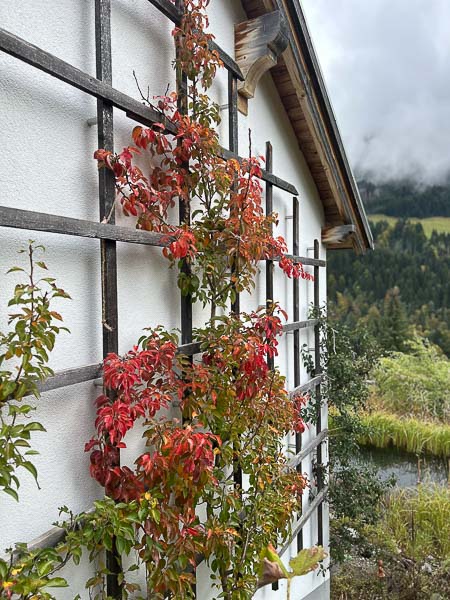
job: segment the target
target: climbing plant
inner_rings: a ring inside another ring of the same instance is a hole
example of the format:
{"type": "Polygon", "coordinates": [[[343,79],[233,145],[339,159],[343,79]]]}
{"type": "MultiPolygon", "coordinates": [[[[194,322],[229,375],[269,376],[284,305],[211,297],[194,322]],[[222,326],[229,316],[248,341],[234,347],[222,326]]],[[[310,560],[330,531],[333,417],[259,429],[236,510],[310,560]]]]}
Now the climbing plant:
{"type": "MultiPolygon", "coordinates": [[[[148,128],[134,127],[131,144],[117,154],[100,148],[95,154],[99,167],[113,171],[118,199],[124,214],[135,218],[137,228],[161,234],[169,266],[178,268],[178,285],[182,293],[210,309],[206,324],[192,332],[200,347],[199,360],[192,360],[178,351],[178,336],[159,327],[147,330],[134,348],[124,355],[108,354],[103,365],[104,391],[96,401],[95,435],[87,443],[91,474],[106,491],[90,512],[70,517],[59,553],[78,561],[86,550],[96,572],[86,585],[94,599],[107,598],[106,580],[111,574],[112,560],[105,561],[105,549],[113,559],[113,570],[123,598],[194,598],[195,569],[200,560],[206,561],[217,596],[229,600],[251,599],[261,582],[260,563],[268,560],[264,548],[288,540],[292,516],[301,509],[301,494],[307,483],[304,477],[289,466],[282,438],[291,431],[302,432],[305,426],[299,410],[303,400],[291,401],[279,369],[270,370],[267,359],[276,356],[285,314],[275,303],[259,311],[235,314],[228,309],[242,291],[252,292],[261,259],[277,260],[288,277],[312,279],[302,265],[287,257],[286,240],[271,233],[277,223],[277,214],[265,215],[262,205],[261,158],[252,157],[250,137],[249,157],[241,161],[221,157],[217,128],[221,111],[206,95],[222,62],[215,51],[210,51],[206,10],[209,0],[185,0],[183,21],[173,32],[177,49],[175,67],[179,78],[187,81],[186,91],[152,99],[141,93],[143,101],[159,112],[161,121],[148,128]],[[145,443],[133,460],[121,465],[119,454],[127,445],[127,434],[139,427],[145,443]],[[168,216],[177,201],[184,207],[185,222],[175,226],[168,216]],[[144,162],[151,165],[147,173],[141,168],[144,162]],[[145,572],[145,582],[136,574],[145,572]]],[[[311,568],[324,556],[319,549],[297,570],[281,572],[281,579],[311,568]]],[[[61,568],[53,559],[49,573],[61,568]]],[[[27,564],[27,550],[22,548],[22,563],[27,564]]]]}
{"type": "Polygon", "coordinates": [[[66,328],[59,325],[63,317],[52,308],[55,298],[69,298],[52,277],[40,277],[37,272],[47,270],[46,264],[41,260],[35,260],[36,253],[43,252],[44,248],[30,241],[27,248],[19,251],[27,255],[28,269],[17,266],[10,269],[8,273],[17,272],[25,274],[26,280],[15,285],[14,294],[8,304],[11,310],[8,323],[10,329],[5,333],[0,333],[0,489],[17,500],[20,483],[17,472],[20,467],[30,472],[37,481],[37,470],[29,457],[38,453],[31,448],[30,439],[33,432],[46,430],[40,422],[28,420],[35,407],[28,402],[23,402],[24,398],[32,396],[38,397],[38,384],[53,374],[48,365],[48,356],[54,346],[57,335],[66,328]]]}

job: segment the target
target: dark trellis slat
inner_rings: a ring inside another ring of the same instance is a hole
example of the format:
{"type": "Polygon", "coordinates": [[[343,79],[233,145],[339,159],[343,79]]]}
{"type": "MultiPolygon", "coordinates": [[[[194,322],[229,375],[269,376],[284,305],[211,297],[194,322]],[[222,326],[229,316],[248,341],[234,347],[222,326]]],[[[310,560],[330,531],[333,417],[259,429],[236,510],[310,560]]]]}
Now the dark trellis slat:
{"type": "MultiPolygon", "coordinates": [[[[28,543],[28,549],[32,550],[36,550],[48,547],[53,547],[64,540],[65,532],[60,528],[54,527],[28,543]]],[[[290,459],[288,465],[289,468],[295,468],[321,444],[328,436],[328,430],[324,429],[321,433],[308,444],[297,454],[290,459]]],[[[309,517],[314,512],[316,505],[308,507],[309,517]]],[[[283,552],[288,548],[295,536],[295,533],[284,548],[283,552]]],[[[199,555],[197,563],[198,566],[204,558],[199,555]]],[[[91,367],[100,370],[100,365],[94,365],[91,367]]],[[[296,531],[300,522],[299,520],[294,527],[296,531]]],[[[307,522],[304,519],[302,526],[307,522]]],[[[320,497],[323,501],[324,494],[320,497]]],[[[299,532],[302,531],[300,527],[299,532]]]]}
{"type": "Polygon", "coordinates": [[[77,384],[94,380],[102,376],[102,364],[98,363],[98,364],[89,365],[84,367],[76,368],[62,371],[50,377],[44,382],[38,386],[39,393],[42,393],[77,384]]]}
{"type": "MultiPolygon", "coordinates": [[[[315,366],[314,373],[315,377],[319,377],[322,375],[321,356],[321,351],[320,347],[321,341],[320,322],[318,322],[314,329],[314,362],[315,366]]],[[[317,408],[316,423],[316,435],[320,435],[322,428],[322,411],[321,388],[321,383],[320,381],[315,391],[315,400],[317,408]]],[[[314,268],[314,308],[317,316],[319,315],[320,307],[320,268],[316,265],[314,268]]],[[[320,443],[317,449],[317,486],[320,493],[324,485],[322,451],[322,446],[320,443]]],[[[324,536],[323,535],[323,508],[321,504],[318,507],[318,544],[323,545],[324,536]]],[[[319,261],[320,255],[320,247],[319,242],[316,238],[314,241],[314,259],[319,261]]]]}
{"type": "Polygon", "coordinates": [[[237,80],[230,71],[228,74],[228,129],[229,149],[227,152],[231,153],[233,157],[237,157],[238,153],[238,95],[237,80]]]}
{"type": "Polygon", "coordinates": [[[301,466],[302,461],[314,451],[328,436],[328,429],[323,429],[319,435],[313,438],[313,440],[308,444],[289,460],[288,466],[291,468],[296,468],[301,466]]]}
{"type": "MultiPolygon", "coordinates": [[[[298,194],[296,187],[288,182],[273,174],[269,173],[266,169],[261,169],[261,178],[263,181],[271,183],[273,186],[285,191],[293,195],[298,194]]],[[[224,160],[233,159],[237,160],[241,163],[244,159],[242,157],[238,156],[238,154],[230,150],[224,148],[220,148],[219,154],[224,160]]]]}
{"type": "MultiPolygon", "coordinates": [[[[320,259],[313,259],[315,258],[286,254],[286,258],[292,259],[296,263],[301,263],[305,266],[311,266],[326,267],[326,260],[320,259]]],[[[274,259],[274,261],[279,261],[280,259],[279,257],[274,259]]]]}
{"type": "MultiPolygon", "coordinates": [[[[171,123],[163,118],[159,112],[143,104],[124,93],[80,70],[64,61],[5,30],[0,27],[0,49],[7,53],[88,94],[111,103],[114,107],[124,111],[128,117],[149,126],[159,122],[164,122],[166,129],[169,133],[176,133],[176,127],[171,123]]],[[[294,195],[298,193],[295,186],[272,174],[262,169],[262,179],[271,183],[276,187],[294,195]]],[[[220,155],[225,159],[233,158],[242,161],[243,159],[234,151],[221,148],[220,155]]]]}
{"type": "MultiPolygon", "coordinates": [[[[238,130],[237,91],[237,79],[230,71],[228,74],[228,132],[229,150],[225,151],[230,153],[237,158],[239,149],[238,130]]],[[[239,493],[242,494],[243,480],[242,470],[239,465],[238,461],[234,461],[233,470],[233,479],[235,487],[239,489],[239,493]]],[[[235,298],[231,305],[231,312],[235,314],[240,314],[240,295],[234,289],[235,298]]],[[[235,272],[235,267],[233,264],[231,272],[235,272]]],[[[236,183],[235,181],[232,186],[235,190],[236,183]]],[[[234,451],[238,452],[237,446],[234,451]]]]}
{"type": "MultiPolygon", "coordinates": [[[[316,326],[317,320],[315,319],[309,319],[302,321],[295,321],[287,324],[283,326],[283,333],[293,332],[297,332],[298,330],[316,326]]],[[[296,384],[296,379],[300,380],[299,377],[295,377],[295,372],[296,368],[294,364],[294,384],[295,386],[299,385],[299,380],[296,384]]],[[[296,345],[296,340],[294,336],[294,352],[296,345]]],[[[294,305],[294,319],[296,315],[295,312],[295,302],[294,305]]],[[[298,280],[294,280],[294,284],[299,282],[298,280]]],[[[299,356],[298,352],[296,356],[299,356]]]]}
{"type": "MultiPolygon", "coordinates": [[[[238,157],[239,140],[238,137],[238,117],[237,104],[238,98],[237,81],[233,74],[229,71],[228,76],[228,132],[229,150],[223,149],[223,152],[229,152],[234,157],[238,157]]],[[[235,291],[235,299],[231,306],[231,309],[234,314],[239,314],[240,310],[240,295],[235,291]]],[[[236,183],[235,181],[233,184],[233,189],[235,189],[236,183]]],[[[241,479],[238,473],[237,475],[237,479],[241,479]]],[[[232,266],[232,271],[234,271],[234,266],[232,266]]]]}
{"type": "MultiPolygon", "coordinates": [[[[294,370],[294,387],[297,388],[300,384],[300,327],[294,329],[294,342],[293,346],[294,370]]],[[[293,206],[293,255],[299,255],[299,201],[297,197],[294,197],[293,206]]],[[[293,283],[293,316],[295,322],[300,318],[300,288],[298,279],[294,278],[293,283]]],[[[298,456],[302,448],[302,434],[298,431],[295,435],[295,449],[298,456]]],[[[300,551],[303,547],[303,534],[301,530],[297,536],[297,550],[300,551]]],[[[296,465],[298,472],[301,472],[301,460],[296,465]]],[[[313,320],[309,320],[302,323],[311,323],[313,320]]],[[[300,518],[302,511],[301,510],[299,516],[300,518]]],[[[305,327],[310,326],[305,324],[305,327]]]]}
{"type": "Polygon", "coordinates": [[[279,177],[273,174],[269,173],[265,169],[261,169],[261,179],[266,182],[270,183],[275,187],[282,190],[294,195],[299,194],[295,186],[285,181],[279,177]]]}
{"type": "Polygon", "coordinates": [[[165,16],[171,20],[174,24],[179,25],[181,21],[182,15],[181,11],[176,7],[174,3],[169,0],[149,0],[150,4],[154,6],[165,16]]]}
{"type": "Polygon", "coordinates": [[[325,375],[321,374],[314,377],[307,382],[296,387],[292,390],[289,393],[291,397],[301,393],[305,394],[317,388],[323,380],[324,376],[325,375]]]}
{"type": "Polygon", "coordinates": [[[289,548],[293,540],[303,528],[304,526],[314,513],[316,509],[320,509],[326,497],[328,490],[328,486],[325,486],[316,496],[308,507],[304,512],[299,520],[293,526],[291,539],[282,546],[278,551],[279,556],[282,556],[289,548]]]}
{"type": "Polygon", "coordinates": [[[169,236],[111,224],[99,223],[56,215],[0,206],[0,226],[67,235],[103,240],[107,240],[161,247],[168,245],[172,240],[169,236]]]}
{"type": "MultiPolygon", "coordinates": [[[[209,43],[209,49],[217,52],[226,69],[238,79],[242,81],[245,79],[240,68],[233,58],[228,54],[215,42],[212,39],[209,43]]],[[[154,6],[163,14],[172,21],[175,25],[179,25],[181,22],[183,12],[178,8],[169,0],[148,0],[154,6]]]]}
{"type": "MultiPolygon", "coordinates": [[[[192,298],[191,294],[185,295],[181,294],[180,303],[181,309],[180,313],[181,321],[181,338],[182,344],[188,344],[192,343],[192,298]]],[[[180,114],[188,114],[187,103],[187,77],[178,67],[176,76],[177,82],[177,91],[178,95],[177,106],[180,114]]],[[[179,198],[179,219],[180,225],[190,224],[191,218],[191,211],[189,201],[185,201],[179,198]]],[[[191,267],[186,259],[181,261],[180,271],[188,276],[191,274],[191,267]]],[[[176,0],[176,8],[177,12],[182,14],[183,8],[184,0],[176,0]]],[[[181,164],[181,169],[189,171],[189,162],[181,164]]],[[[178,144],[182,145],[182,140],[178,140],[178,144]]],[[[178,57],[178,47],[176,50],[178,57]]]]}
{"type": "MultiPolygon", "coordinates": [[[[269,314],[272,312],[272,307],[274,303],[274,264],[272,260],[266,260],[266,307],[269,314]]],[[[273,213],[273,183],[266,181],[265,198],[265,213],[267,217],[273,213]]],[[[271,144],[268,140],[266,143],[266,154],[265,158],[266,172],[271,175],[273,168],[273,149],[271,144]]],[[[270,370],[274,370],[275,366],[274,357],[267,355],[267,363],[270,370]]],[[[279,587],[279,583],[275,581],[272,585],[272,591],[278,591],[279,587]]],[[[273,228],[271,225],[271,233],[273,233],[273,228]]]]}
{"type": "MultiPolygon", "coordinates": [[[[116,242],[103,238],[100,242],[101,267],[103,358],[109,354],[118,352],[118,300],[117,277],[117,257],[116,242]]],[[[111,0],[95,0],[95,33],[96,55],[96,75],[98,80],[112,87],[111,15],[111,0]]],[[[113,104],[111,100],[97,97],[97,115],[98,147],[114,153],[113,104]]],[[[99,213],[100,221],[107,219],[113,226],[115,222],[114,206],[115,202],[115,176],[109,169],[99,169],[99,213]]],[[[113,539],[113,550],[106,552],[106,565],[108,572],[107,577],[107,595],[118,600],[122,595],[122,587],[119,581],[119,575],[122,569],[120,554],[117,550],[113,539]]],[[[121,464],[119,458],[117,465],[121,464]]]]}
{"type": "MultiPolygon", "coordinates": [[[[0,49],[7,53],[48,74],[76,88],[97,98],[111,103],[114,107],[124,111],[143,124],[151,125],[162,120],[160,113],[132,98],[126,94],[115,89],[107,82],[95,78],[36,46],[5,30],[0,27],[0,49]]],[[[176,127],[167,121],[166,126],[169,131],[176,133],[176,127]]]]}
{"type": "MultiPolygon", "coordinates": [[[[54,547],[65,540],[65,531],[58,527],[54,527],[33,539],[27,544],[27,548],[32,551],[41,549],[54,547]]],[[[328,490],[328,486],[325,486],[319,494],[315,497],[305,513],[294,525],[293,534],[291,538],[284,546],[280,548],[278,552],[280,556],[287,550],[295,537],[304,526],[311,516],[318,505],[324,501],[328,490]]],[[[203,556],[199,554],[196,559],[196,565],[198,566],[203,562],[204,558],[203,556]]],[[[189,567],[186,572],[192,572],[189,567]]]]}
{"type": "Polygon", "coordinates": [[[242,81],[246,80],[240,68],[233,58],[222,49],[217,43],[212,40],[210,40],[208,44],[210,50],[217,52],[224,66],[227,70],[231,76],[238,80],[242,81]]]}
{"type": "MultiPolygon", "coordinates": [[[[181,343],[184,345],[192,343],[193,328],[193,309],[192,294],[180,294],[181,343]]],[[[189,114],[188,105],[188,79],[186,74],[182,71],[181,67],[177,65],[176,74],[177,98],[177,107],[180,114],[185,115],[189,114]]],[[[181,226],[185,225],[189,226],[191,222],[191,212],[190,197],[186,200],[180,197],[178,201],[179,222],[181,226]]],[[[189,261],[184,259],[179,262],[179,272],[189,277],[191,274],[191,267],[189,261]]],[[[175,5],[177,12],[183,14],[185,5],[184,0],[176,0],[175,5]]],[[[182,171],[189,172],[189,161],[185,161],[180,166],[182,171]]],[[[196,580],[191,585],[192,594],[196,597],[196,580]]],[[[178,62],[179,54],[179,46],[176,44],[176,57],[178,62]]],[[[182,140],[178,138],[177,143],[180,148],[182,144],[182,140]]],[[[185,415],[181,418],[185,423],[185,415]]],[[[190,355],[190,361],[192,364],[192,355],[190,355]]],[[[146,592],[150,593],[149,588],[146,592]]]]}
{"type": "MultiPolygon", "coordinates": [[[[57,389],[64,387],[94,380],[101,377],[102,366],[100,363],[62,371],[50,377],[43,383],[37,387],[41,393],[57,389]]],[[[190,343],[182,344],[178,347],[178,352],[190,356],[201,353],[201,346],[199,342],[194,342],[190,343]]],[[[315,322],[311,321],[303,321],[296,323],[288,323],[283,328],[284,332],[286,333],[300,326],[299,328],[313,326],[315,322]]],[[[313,389],[316,383],[313,379],[305,384],[294,389],[290,394],[300,393],[309,389],[313,389]]]]}
{"type": "MultiPolygon", "coordinates": [[[[97,239],[101,239],[161,247],[167,246],[173,239],[169,236],[127,227],[119,226],[108,223],[101,223],[57,215],[8,207],[0,206],[0,226],[76,236],[97,239]]],[[[326,266],[326,261],[299,256],[287,255],[296,261],[308,266],[312,265],[326,266]]],[[[280,260],[276,257],[274,263],[280,260]]]]}
{"type": "MultiPolygon", "coordinates": [[[[274,264],[272,260],[266,260],[266,306],[268,311],[271,311],[274,301],[274,264]]],[[[266,182],[265,197],[265,214],[268,216],[273,213],[273,186],[270,182],[266,182]]],[[[268,140],[266,143],[266,169],[268,173],[271,173],[273,169],[273,149],[271,144],[268,140]]],[[[268,355],[267,360],[268,367],[272,370],[274,369],[274,357],[268,355]]],[[[271,226],[271,233],[273,228],[271,226]]]]}

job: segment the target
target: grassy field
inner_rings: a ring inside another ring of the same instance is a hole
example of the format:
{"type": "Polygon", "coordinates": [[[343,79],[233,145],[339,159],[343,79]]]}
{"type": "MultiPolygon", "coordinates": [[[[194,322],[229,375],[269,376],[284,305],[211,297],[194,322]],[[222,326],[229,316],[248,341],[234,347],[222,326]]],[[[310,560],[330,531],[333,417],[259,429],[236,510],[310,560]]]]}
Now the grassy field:
{"type": "MultiPolygon", "coordinates": [[[[430,217],[425,219],[413,218],[409,218],[408,220],[414,223],[420,222],[424,229],[425,234],[429,237],[431,236],[433,229],[439,233],[446,233],[450,234],[450,217],[430,217]]],[[[374,222],[378,222],[382,220],[388,221],[390,225],[394,225],[397,220],[397,217],[393,217],[380,214],[369,214],[368,218],[374,222]]]]}

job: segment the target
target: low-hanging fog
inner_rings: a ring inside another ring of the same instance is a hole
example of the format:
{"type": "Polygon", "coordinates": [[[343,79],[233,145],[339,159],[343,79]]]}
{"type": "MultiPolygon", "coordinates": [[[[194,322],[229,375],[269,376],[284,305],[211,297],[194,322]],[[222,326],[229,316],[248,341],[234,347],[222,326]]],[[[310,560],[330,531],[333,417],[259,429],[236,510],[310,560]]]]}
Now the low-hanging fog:
{"type": "Polygon", "coordinates": [[[421,184],[449,182],[450,168],[450,0],[301,0],[349,158],[357,176],[368,176],[377,182],[400,178],[410,178],[421,184]]]}

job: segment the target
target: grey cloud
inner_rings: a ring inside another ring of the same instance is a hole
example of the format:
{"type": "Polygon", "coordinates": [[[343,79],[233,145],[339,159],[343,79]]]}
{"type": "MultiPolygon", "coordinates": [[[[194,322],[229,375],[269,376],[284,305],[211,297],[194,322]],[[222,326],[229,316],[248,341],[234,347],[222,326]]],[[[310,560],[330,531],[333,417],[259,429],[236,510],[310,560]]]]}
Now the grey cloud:
{"type": "Polygon", "coordinates": [[[436,183],[448,178],[450,170],[450,0],[301,0],[348,154],[356,174],[370,174],[378,181],[411,176],[419,182],[436,183]]]}

